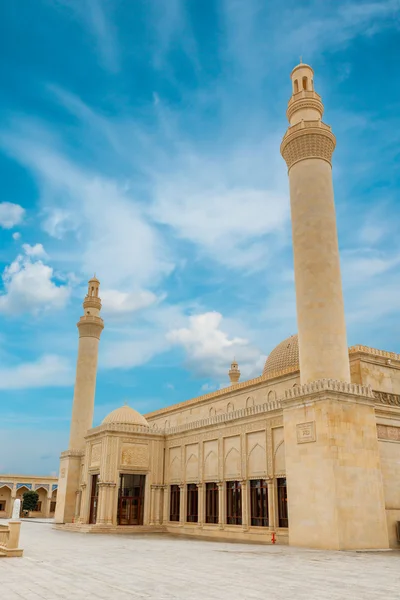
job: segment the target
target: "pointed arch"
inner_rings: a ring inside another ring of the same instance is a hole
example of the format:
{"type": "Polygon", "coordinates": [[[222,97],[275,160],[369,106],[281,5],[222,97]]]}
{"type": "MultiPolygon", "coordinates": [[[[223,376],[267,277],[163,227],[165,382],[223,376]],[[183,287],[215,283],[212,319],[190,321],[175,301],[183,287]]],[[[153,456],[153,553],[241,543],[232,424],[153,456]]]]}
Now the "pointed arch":
{"type": "Polygon", "coordinates": [[[286,470],[285,457],[285,449],[284,440],[281,440],[277,446],[274,453],[274,474],[285,474],[286,470]]]}
{"type": "Polygon", "coordinates": [[[241,459],[240,454],[237,448],[233,446],[230,448],[225,457],[224,464],[225,476],[240,476],[241,466],[241,459]]]}

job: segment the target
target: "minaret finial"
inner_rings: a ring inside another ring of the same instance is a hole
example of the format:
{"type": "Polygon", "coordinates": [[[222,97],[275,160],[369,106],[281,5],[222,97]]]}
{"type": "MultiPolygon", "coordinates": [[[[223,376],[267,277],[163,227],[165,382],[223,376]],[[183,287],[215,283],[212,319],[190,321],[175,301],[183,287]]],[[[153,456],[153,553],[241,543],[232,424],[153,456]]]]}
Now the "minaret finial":
{"type": "Polygon", "coordinates": [[[304,63],[303,62],[302,59],[302,55],[300,55],[300,64],[304,63]]]}

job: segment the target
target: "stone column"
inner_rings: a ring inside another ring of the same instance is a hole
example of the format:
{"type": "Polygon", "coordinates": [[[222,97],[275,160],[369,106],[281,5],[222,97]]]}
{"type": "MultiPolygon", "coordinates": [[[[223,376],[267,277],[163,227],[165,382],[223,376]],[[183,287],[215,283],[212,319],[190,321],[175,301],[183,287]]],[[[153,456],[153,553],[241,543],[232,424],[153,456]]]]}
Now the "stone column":
{"type": "Polygon", "coordinates": [[[242,525],[243,531],[247,531],[249,527],[250,516],[249,515],[249,493],[248,484],[247,480],[241,480],[241,487],[242,509],[242,525]]]}
{"type": "Polygon", "coordinates": [[[105,524],[106,519],[107,501],[107,484],[102,482],[98,484],[99,491],[98,500],[97,512],[96,517],[96,525],[105,524]]]}
{"type": "Polygon", "coordinates": [[[276,487],[274,483],[274,479],[268,479],[268,507],[269,527],[275,530],[277,526],[276,503],[275,501],[276,487]]]}
{"type": "Polygon", "coordinates": [[[225,517],[226,513],[225,490],[225,485],[223,481],[222,482],[218,482],[218,490],[219,510],[218,521],[219,525],[219,529],[224,529],[225,521],[226,521],[225,517]]]}
{"type": "Polygon", "coordinates": [[[81,524],[87,524],[89,520],[89,515],[90,505],[89,507],[90,499],[90,492],[88,491],[88,487],[86,483],[82,483],[80,487],[81,487],[81,508],[79,517],[78,522],[81,524]]]}
{"type": "Polygon", "coordinates": [[[302,80],[300,91],[294,86],[287,113],[290,124],[281,144],[281,153],[287,164],[289,177],[298,329],[301,383],[305,383],[324,378],[330,378],[350,382],[350,373],[340,266],[332,177],[331,157],[335,147],[336,141],[330,127],[322,123],[323,105],[320,97],[313,89],[313,71],[308,65],[300,64],[292,72],[292,82],[302,80]],[[307,87],[303,90],[303,81],[307,87]]]}
{"type": "Polygon", "coordinates": [[[204,487],[203,483],[199,483],[197,484],[198,494],[198,522],[201,527],[203,526],[205,520],[205,516],[204,512],[205,510],[204,493],[204,487]]]}
{"type": "Polygon", "coordinates": [[[75,523],[79,521],[80,512],[81,506],[81,491],[82,490],[78,489],[75,494],[76,495],[75,502],[75,508],[74,521],[75,523]]]}
{"type": "Polygon", "coordinates": [[[169,503],[170,493],[169,486],[167,485],[163,485],[163,507],[162,518],[161,522],[165,525],[169,522],[170,517],[169,510],[169,503]]]}
{"type": "Polygon", "coordinates": [[[187,489],[185,484],[181,484],[179,485],[180,491],[180,517],[179,521],[182,526],[185,524],[186,516],[186,500],[187,496],[186,489],[187,489]]]}
{"type": "Polygon", "coordinates": [[[150,520],[149,524],[154,526],[155,518],[155,512],[156,492],[156,486],[152,483],[150,490],[151,488],[150,508],[150,520]]]}
{"type": "Polygon", "coordinates": [[[114,525],[115,517],[114,519],[115,513],[115,501],[116,483],[112,482],[107,482],[105,486],[106,492],[106,499],[105,514],[104,521],[105,525],[110,526],[114,525]]]}

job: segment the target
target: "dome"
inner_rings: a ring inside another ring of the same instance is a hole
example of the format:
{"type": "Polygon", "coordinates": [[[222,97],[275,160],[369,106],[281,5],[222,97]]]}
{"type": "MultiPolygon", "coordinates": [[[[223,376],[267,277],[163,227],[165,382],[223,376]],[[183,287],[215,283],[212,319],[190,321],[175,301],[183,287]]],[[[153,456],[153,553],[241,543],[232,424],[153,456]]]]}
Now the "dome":
{"type": "Polygon", "coordinates": [[[116,409],[107,415],[102,422],[102,424],[123,424],[140,425],[144,426],[149,427],[147,420],[138,412],[134,409],[127,405],[121,407],[116,409]]]}
{"type": "Polygon", "coordinates": [[[295,334],[278,344],[272,351],[266,360],[263,372],[263,376],[267,376],[273,373],[288,369],[299,370],[299,355],[298,336],[295,334]]]}

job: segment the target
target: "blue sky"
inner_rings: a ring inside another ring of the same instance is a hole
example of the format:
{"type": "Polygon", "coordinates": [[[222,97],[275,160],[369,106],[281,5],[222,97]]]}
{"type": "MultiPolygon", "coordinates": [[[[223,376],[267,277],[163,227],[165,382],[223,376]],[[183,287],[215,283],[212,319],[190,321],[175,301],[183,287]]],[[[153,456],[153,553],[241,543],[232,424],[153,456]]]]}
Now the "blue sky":
{"type": "Polygon", "coordinates": [[[278,342],[296,331],[287,172],[278,148],[287,126],[285,112],[290,93],[289,73],[300,57],[315,69],[315,86],[325,103],[325,119],[337,136],[334,177],[349,345],[358,343],[400,352],[400,240],[399,236],[400,130],[400,0],[363,1],[167,0],[35,0],[2,3],[0,69],[0,241],[0,472],[56,473],[59,453],[67,447],[78,337],[75,324],[81,315],[87,280],[95,271],[100,280],[105,326],[100,345],[95,424],[125,400],[143,413],[210,391],[227,383],[227,371],[234,355],[246,379],[260,374],[265,357],[278,342]]]}

